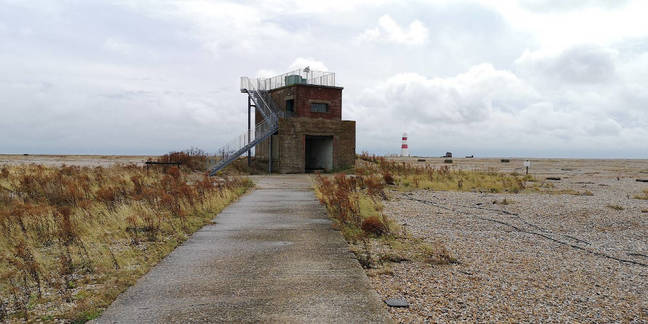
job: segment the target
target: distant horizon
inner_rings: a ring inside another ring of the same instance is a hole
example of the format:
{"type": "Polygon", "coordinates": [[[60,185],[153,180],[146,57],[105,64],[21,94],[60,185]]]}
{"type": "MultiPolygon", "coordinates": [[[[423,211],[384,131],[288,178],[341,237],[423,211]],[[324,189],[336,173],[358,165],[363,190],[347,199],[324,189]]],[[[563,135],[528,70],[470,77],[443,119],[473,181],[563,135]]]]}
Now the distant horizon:
{"type": "MultiPolygon", "coordinates": [[[[586,157],[578,156],[574,157],[556,156],[526,156],[504,155],[499,155],[495,156],[491,155],[476,155],[471,158],[466,158],[466,155],[457,155],[453,153],[452,159],[499,159],[503,158],[518,159],[554,159],[577,160],[648,160],[648,157],[586,157]]],[[[0,156],[102,156],[113,157],[117,156],[130,157],[139,157],[160,156],[164,154],[177,151],[175,149],[167,152],[146,154],[142,153],[136,154],[108,153],[0,153],[0,156]]],[[[411,154],[407,157],[416,158],[435,158],[444,159],[445,157],[438,155],[415,155],[411,154]]],[[[377,156],[392,157],[396,158],[401,156],[397,154],[374,154],[377,156]]],[[[209,152],[205,152],[210,156],[217,156],[209,152]]],[[[362,152],[356,152],[357,155],[362,154],[362,152]]],[[[375,155],[371,152],[367,152],[371,155],[375,155]]]]}

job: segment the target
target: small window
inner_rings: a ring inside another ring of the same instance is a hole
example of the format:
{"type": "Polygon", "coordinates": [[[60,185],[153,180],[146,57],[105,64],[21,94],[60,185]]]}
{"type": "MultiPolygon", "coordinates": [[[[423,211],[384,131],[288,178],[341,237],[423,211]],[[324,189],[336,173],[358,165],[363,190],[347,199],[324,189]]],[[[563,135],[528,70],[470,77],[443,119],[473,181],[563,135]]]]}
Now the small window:
{"type": "Polygon", "coordinates": [[[328,112],[328,104],[326,103],[311,103],[311,112],[315,112],[324,113],[328,112]]]}
{"type": "Polygon", "coordinates": [[[288,99],[290,100],[286,100],[286,112],[294,112],[294,99],[288,99]]]}

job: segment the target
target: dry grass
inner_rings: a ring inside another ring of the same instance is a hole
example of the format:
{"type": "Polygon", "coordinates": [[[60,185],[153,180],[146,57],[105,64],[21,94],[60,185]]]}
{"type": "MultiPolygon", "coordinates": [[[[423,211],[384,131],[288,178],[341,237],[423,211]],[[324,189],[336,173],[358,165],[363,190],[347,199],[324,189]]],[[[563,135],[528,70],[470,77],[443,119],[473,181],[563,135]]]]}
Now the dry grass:
{"type": "Polygon", "coordinates": [[[210,159],[207,153],[197,148],[192,148],[185,151],[173,152],[166,154],[161,156],[156,159],[157,162],[172,163],[180,163],[182,169],[186,169],[192,171],[206,171],[210,164],[210,159]]]}
{"type": "Polygon", "coordinates": [[[378,177],[364,176],[347,176],[343,174],[338,174],[333,177],[318,175],[316,179],[316,194],[321,202],[326,206],[330,216],[335,220],[337,226],[342,232],[347,240],[354,241],[369,235],[380,236],[394,234],[399,228],[382,214],[383,205],[380,201],[386,198],[384,191],[384,184],[378,177]]]}
{"type": "Polygon", "coordinates": [[[327,208],[329,215],[334,219],[336,227],[340,229],[344,237],[351,245],[352,250],[363,267],[369,269],[385,267],[391,262],[414,261],[424,262],[432,264],[447,264],[457,262],[440,242],[431,243],[423,240],[414,238],[403,231],[400,226],[391,220],[382,213],[383,207],[382,200],[387,199],[384,189],[390,179],[389,175],[377,176],[364,175],[352,176],[338,174],[332,177],[318,175],[316,179],[316,193],[319,199],[327,208]]]}
{"type": "Polygon", "coordinates": [[[210,221],[214,215],[246,190],[251,184],[248,179],[232,178],[217,180],[196,174],[182,172],[176,167],[147,169],[130,165],[94,168],[65,166],[58,168],[36,165],[4,166],[0,171],[0,315],[0,322],[23,320],[32,321],[61,319],[69,321],[85,321],[96,317],[121,292],[199,228],[210,221]]]}
{"type": "Polygon", "coordinates": [[[621,211],[625,209],[625,208],[619,205],[608,205],[605,207],[607,207],[614,210],[621,211]]]}
{"type": "Polygon", "coordinates": [[[633,198],[635,199],[648,200],[648,189],[646,189],[642,191],[642,194],[636,195],[633,198]]]}
{"type": "Polygon", "coordinates": [[[359,159],[370,163],[365,163],[356,169],[357,175],[368,175],[381,174],[386,183],[396,185],[399,190],[415,190],[419,189],[449,191],[465,191],[498,193],[505,192],[517,193],[527,189],[527,182],[536,182],[532,176],[525,176],[495,172],[457,170],[447,166],[436,168],[427,165],[421,166],[403,162],[389,161],[382,157],[370,156],[364,153],[359,159]]]}
{"type": "Polygon", "coordinates": [[[549,183],[545,183],[540,186],[532,188],[531,190],[546,194],[557,195],[563,195],[586,196],[595,196],[592,192],[588,190],[582,191],[571,189],[552,189],[554,188],[553,184],[549,183]]]}

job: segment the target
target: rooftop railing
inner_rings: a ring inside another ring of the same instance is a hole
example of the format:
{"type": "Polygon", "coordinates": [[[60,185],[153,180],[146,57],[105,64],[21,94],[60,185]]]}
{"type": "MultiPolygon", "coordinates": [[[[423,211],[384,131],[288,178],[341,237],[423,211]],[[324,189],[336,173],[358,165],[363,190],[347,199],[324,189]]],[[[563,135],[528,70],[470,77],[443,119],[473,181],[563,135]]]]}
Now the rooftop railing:
{"type": "Polygon", "coordinates": [[[306,69],[299,69],[290,72],[268,78],[257,78],[241,77],[241,84],[240,88],[241,92],[246,92],[249,90],[271,90],[289,85],[298,84],[305,84],[327,86],[335,86],[335,73],[331,72],[317,71],[306,69]]]}

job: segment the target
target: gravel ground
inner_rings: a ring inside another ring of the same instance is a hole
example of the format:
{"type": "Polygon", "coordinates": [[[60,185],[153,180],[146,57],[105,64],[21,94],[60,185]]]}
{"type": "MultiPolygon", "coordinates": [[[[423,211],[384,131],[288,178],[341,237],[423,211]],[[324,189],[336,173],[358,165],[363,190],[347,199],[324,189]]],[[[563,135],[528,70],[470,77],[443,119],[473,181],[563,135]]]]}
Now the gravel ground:
{"type": "Polygon", "coordinates": [[[417,191],[407,193],[390,191],[391,200],[385,202],[385,213],[401,224],[411,235],[431,241],[441,241],[460,263],[450,265],[432,265],[416,262],[393,263],[390,272],[369,272],[372,283],[382,298],[403,297],[410,303],[410,308],[389,308],[390,312],[398,322],[538,322],[648,322],[648,212],[648,200],[632,199],[648,185],[634,181],[636,177],[648,178],[644,173],[646,163],[640,164],[643,168],[630,171],[617,168],[595,171],[595,164],[586,173],[569,169],[550,173],[562,175],[561,181],[555,182],[555,190],[591,191],[592,196],[538,193],[500,194],[417,191]],[[505,199],[511,203],[506,205],[492,203],[505,199]]]}
{"type": "Polygon", "coordinates": [[[4,164],[16,165],[23,164],[40,164],[48,166],[52,166],[71,165],[93,167],[98,166],[107,167],[118,163],[125,164],[129,164],[144,165],[144,162],[151,156],[129,156],[107,155],[30,155],[8,154],[0,154],[0,166],[4,164]]]}

